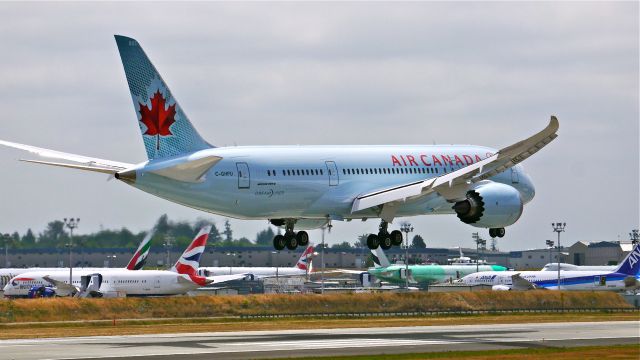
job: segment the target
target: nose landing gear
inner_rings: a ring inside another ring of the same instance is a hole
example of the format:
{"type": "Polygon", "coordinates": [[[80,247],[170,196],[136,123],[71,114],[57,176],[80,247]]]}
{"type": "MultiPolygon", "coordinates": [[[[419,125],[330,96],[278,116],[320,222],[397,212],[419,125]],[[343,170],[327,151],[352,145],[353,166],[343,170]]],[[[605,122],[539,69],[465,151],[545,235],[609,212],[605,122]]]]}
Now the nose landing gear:
{"type": "Polygon", "coordinates": [[[506,232],[504,228],[491,228],[490,227],[489,232],[490,237],[494,238],[497,237],[501,238],[504,237],[506,232]]]}

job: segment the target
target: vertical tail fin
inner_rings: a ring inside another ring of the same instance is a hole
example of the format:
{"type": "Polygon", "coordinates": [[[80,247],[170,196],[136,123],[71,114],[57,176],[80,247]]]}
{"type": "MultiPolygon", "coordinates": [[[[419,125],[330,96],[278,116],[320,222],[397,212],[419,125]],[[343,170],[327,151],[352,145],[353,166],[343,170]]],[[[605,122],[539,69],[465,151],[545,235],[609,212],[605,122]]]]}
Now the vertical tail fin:
{"type": "Polygon", "coordinates": [[[163,80],[160,75],[136,40],[124,36],[114,35],[124,68],[127,80],[147,154],[149,159],[168,157],[205,149],[212,147],[197,132],[163,80]]]}
{"type": "Polygon", "coordinates": [[[388,259],[383,250],[379,247],[378,248],[374,250],[372,249],[371,251],[375,267],[387,267],[391,265],[391,264],[388,259]]]}
{"type": "Polygon", "coordinates": [[[150,247],[150,243],[151,239],[155,233],[155,227],[146,235],[142,241],[131,259],[127,265],[125,269],[132,270],[139,270],[143,267],[146,262],[149,253],[150,247]]]}
{"type": "Polygon", "coordinates": [[[630,276],[634,276],[634,277],[638,275],[640,271],[640,245],[636,245],[629,254],[628,254],[615,271],[617,273],[625,274],[630,276]]]}
{"type": "Polygon", "coordinates": [[[171,271],[176,272],[179,274],[188,276],[193,282],[203,286],[207,284],[206,277],[197,275],[200,259],[205,249],[209,234],[211,231],[211,226],[204,226],[197,234],[194,239],[171,269],[171,271]]]}
{"type": "Polygon", "coordinates": [[[311,266],[310,262],[313,255],[314,249],[313,245],[309,245],[303,253],[299,259],[296,265],[296,268],[310,272],[311,270],[311,266]]]}

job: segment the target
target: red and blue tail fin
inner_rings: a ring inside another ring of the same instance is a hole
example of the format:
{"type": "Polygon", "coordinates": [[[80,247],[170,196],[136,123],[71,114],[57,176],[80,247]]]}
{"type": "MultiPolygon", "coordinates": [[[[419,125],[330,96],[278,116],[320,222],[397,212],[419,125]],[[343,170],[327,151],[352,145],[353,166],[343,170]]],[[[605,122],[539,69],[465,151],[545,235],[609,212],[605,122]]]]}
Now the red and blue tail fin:
{"type": "Polygon", "coordinates": [[[309,245],[303,253],[299,259],[296,265],[296,268],[307,271],[311,271],[311,267],[310,263],[313,256],[314,249],[313,245],[309,245]]]}
{"type": "Polygon", "coordinates": [[[197,270],[199,266],[200,259],[205,249],[209,234],[211,231],[211,226],[204,226],[198,233],[192,242],[187,248],[176,263],[170,270],[179,274],[188,276],[190,280],[202,286],[207,285],[206,277],[197,275],[197,270]]]}
{"type": "Polygon", "coordinates": [[[155,228],[146,235],[142,241],[131,259],[127,265],[125,269],[132,270],[139,270],[143,267],[146,262],[149,253],[150,247],[150,242],[155,232],[155,228]]]}
{"type": "Polygon", "coordinates": [[[124,36],[116,35],[115,38],[124,68],[134,107],[146,150],[149,159],[168,157],[197,151],[213,147],[204,140],[195,129],[160,75],[136,40],[124,36]]]}

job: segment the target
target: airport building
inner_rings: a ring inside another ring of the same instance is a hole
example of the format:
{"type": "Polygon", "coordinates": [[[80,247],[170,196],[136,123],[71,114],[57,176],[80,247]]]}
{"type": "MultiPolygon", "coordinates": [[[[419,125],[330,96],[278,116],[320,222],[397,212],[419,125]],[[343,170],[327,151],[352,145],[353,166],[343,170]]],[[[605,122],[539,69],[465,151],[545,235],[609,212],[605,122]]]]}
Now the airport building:
{"type": "MultiPolygon", "coordinates": [[[[223,267],[250,266],[293,267],[303,251],[302,247],[293,252],[286,250],[276,251],[270,247],[208,247],[201,259],[201,266],[219,266],[223,267]]],[[[541,269],[546,263],[558,261],[558,252],[555,248],[550,253],[548,248],[506,252],[484,250],[480,249],[477,253],[475,248],[462,248],[464,255],[474,260],[478,258],[492,264],[496,264],[519,270],[530,269],[541,269]]],[[[598,265],[617,264],[631,249],[631,243],[605,242],[596,242],[590,243],[578,242],[569,247],[562,248],[560,261],[581,265],[598,265]]],[[[52,249],[8,249],[8,267],[66,267],[69,263],[69,255],[67,250],[62,247],[52,249]]],[[[110,249],[75,249],[72,257],[73,267],[125,267],[135,250],[128,248],[112,248],[110,249]]],[[[330,248],[325,250],[325,268],[340,268],[363,269],[372,265],[367,248],[342,249],[330,248]]],[[[411,248],[409,252],[409,263],[426,264],[430,263],[445,264],[452,259],[459,257],[459,248],[411,248]]],[[[154,267],[163,268],[174,263],[183,250],[176,248],[166,249],[161,247],[151,248],[146,268],[154,267]]],[[[404,262],[405,251],[396,246],[386,252],[391,263],[404,262]]],[[[320,267],[320,254],[315,256],[313,265],[316,269],[320,267]]],[[[3,266],[5,261],[0,261],[3,266]]]]}

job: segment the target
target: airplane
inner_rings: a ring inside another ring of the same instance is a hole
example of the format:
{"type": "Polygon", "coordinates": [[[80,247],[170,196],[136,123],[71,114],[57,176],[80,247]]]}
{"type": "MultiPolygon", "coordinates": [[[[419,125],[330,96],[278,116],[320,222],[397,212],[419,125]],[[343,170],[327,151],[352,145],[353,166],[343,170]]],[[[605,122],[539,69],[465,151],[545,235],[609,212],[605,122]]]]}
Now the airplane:
{"type": "Polygon", "coordinates": [[[281,277],[300,276],[307,276],[311,271],[311,258],[313,257],[314,247],[309,245],[298,260],[295,266],[291,267],[201,267],[197,270],[198,275],[209,277],[209,276],[225,274],[227,275],[242,274],[255,278],[281,277]]]}
{"type": "MultiPolygon", "coordinates": [[[[615,265],[599,265],[601,266],[591,265],[587,266],[583,265],[577,265],[566,263],[560,263],[559,265],[561,270],[580,271],[613,271],[618,267],[615,265]]],[[[540,271],[556,271],[557,273],[558,267],[558,263],[547,263],[540,271]]]]}
{"type": "MultiPolygon", "coordinates": [[[[58,272],[69,274],[69,268],[59,267],[55,268],[43,267],[32,267],[30,268],[0,268],[0,288],[2,288],[9,283],[11,279],[27,272],[42,271],[49,273],[58,272]]],[[[147,234],[143,239],[125,268],[129,270],[137,270],[142,269],[147,260],[150,248],[150,242],[155,232],[155,228],[147,234]]],[[[74,268],[73,271],[84,270],[96,272],[102,271],[106,268],[87,267],[89,268],[74,268]]]]}
{"type": "Polygon", "coordinates": [[[402,244],[402,232],[388,228],[395,218],[421,215],[454,214],[464,223],[475,227],[488,228],[491,237],[503,237],[507,226],[514,224],[521,216],[524,206],[534,198],[535,192],[533,182],[520,163],[556,139],[559,122],[554,115],[544,129],[530,137],[499,150],[484,146],[462,145],[246,146],[216,147],[201,137],[137,41],[126,36],[116,35],[115,39],[120,54],[148,159],[137,164],[114,161],[67,153],[1,140],[0,145],[21,149],[54,161],[23,159],[27,162],[104,173],[140,190],[181,205],[224,216],[240,219],[266,219],[276,226],[285,228],[284,235],[277,234],[273,240],[274,249],[292,249],[309,244],[309,235],[305,230],[321,228],[337,221],[380,219],[377,232],[368,235],[367,244],[370,249],[381,247],[385,249],[402,244]]]}
{"type": "MultiPolygon", "coordinates": [[[[504,267],[499,265],[488,265],[482,264],[470,266],[469,264],[449,265],[441,265],[432,264],[428,265],[408,265],[410,282],[417,283],[425,283],[429,284],[440,283],[459,279],[469,274],[475,273],[478,271],[494,271],[499,272],[508,270],[504,267]]],[[[406,265],[402,264],[391,264],[383,250],[380,247],[371,251],[373,255],[374,267],[367,270],[368,273],[374,276],[378,279],[394,283],[401,283],[405,282],[405,277],[406,265]]]]}
{"type": "MultiPolygon", "coordinates": [[[[640,269],[640,247],[636,246],[613,271],[584,271],[560,270],[560,290],[605,290],[622,291],[632,286],[636,286],[638,282],[640,269]]],[[[482,284],[491,285],[493,290],[503,290],[558,289],[558,275],[557,271],[528,271],[480,272],[464,276],[459,282],[466,285],[477,285],[482,284]]]]}
{"type": "Polygon", "coordinates": [[[135,270],[110,268],[94,270],[81,270],[73,272],[72,285],[68,281],[68,274],[58,272],[38,271],[24,273],[12,279],[4,288],[4,297],[25,297],[33,286],[54,285],[57,295],[62,296],[74,295],[79,296],[90,291],[92,296],[97,297],[136,296],[160,296],[184,294],[190,291],[212,283],[219,283],[246,278],[246,275],[222,275],[209,277],[201,276],[196,273],[201,256],[205,249],[211,226],[205,226],[199,232],[175,264],[170,270],[135,270]]]}

